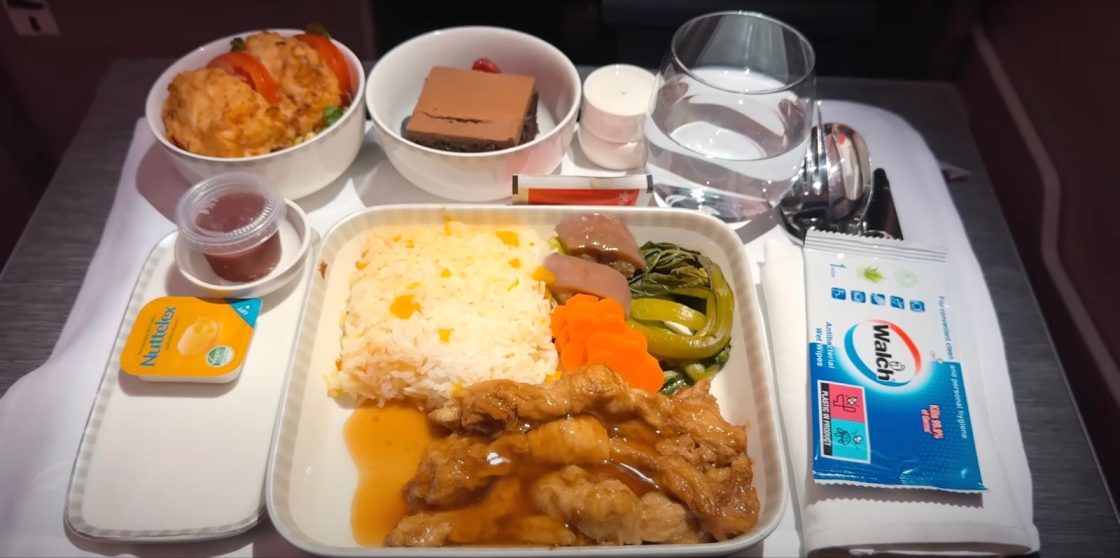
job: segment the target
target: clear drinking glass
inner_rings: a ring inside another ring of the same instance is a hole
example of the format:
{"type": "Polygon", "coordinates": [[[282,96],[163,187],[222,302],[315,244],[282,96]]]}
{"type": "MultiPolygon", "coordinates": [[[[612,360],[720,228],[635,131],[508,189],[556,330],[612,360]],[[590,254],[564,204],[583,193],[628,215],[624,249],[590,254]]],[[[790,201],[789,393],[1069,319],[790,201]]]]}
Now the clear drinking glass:
{"type": "Polygon", "coordinates": [[[785,23],[754,12],[722,12],[700,16],[685,23],[676,32],[661,65],[645,123],[647,146],[647,170],[652,176],[658,205],[702,210],[736,227],[774,207],[791,187],[804,161],[814,120],[814,52],[806,37],[785,23]]]}

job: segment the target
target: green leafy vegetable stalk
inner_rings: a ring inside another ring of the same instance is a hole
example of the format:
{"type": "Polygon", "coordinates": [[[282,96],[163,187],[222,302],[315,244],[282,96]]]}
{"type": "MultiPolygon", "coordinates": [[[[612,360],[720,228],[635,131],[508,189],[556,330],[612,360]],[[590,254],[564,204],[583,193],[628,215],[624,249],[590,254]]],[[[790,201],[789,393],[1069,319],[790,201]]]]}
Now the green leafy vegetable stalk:
{"type": "Polygon", "coordinates": [[[330,106],[323,109],[323,119],[325,126],[330,126],[340,119],[343,114],[343,110],[337,106],[330,106]]]}
{"type": "Polygon", "coordinates": [[[247,50],[247,45],[245,40],[240,37],[236,37],[230,41],[230,52],[241,52],[247,50]]]}
{"type": "Polygon", "coordinates": [[[318,35],[328,38],[330,38],[330,35],[326,28],[322,25],[317,23],[312,23],[306,27],[305,31],[309,34],[318,35]]]}
{"type": "Polygon", "coordinates": [[[632,300],[630,310],[630,318],[644,323],[657,322],[672,322],[680,324],[693,330],[697,330],[703,327],[707,320],[705,315],[687,306],[668,299],[656,298],[637,298],[632,300]]]}
{"type": "Polygon", "coordinates": [[[641,249],[647,265],[645,271],[634,276],[629,282],[633,299],[629,325],[646,337],[649,353],[659,359],[665,374],[661,393],[670,394],[716,374],[725,366],[730,356],[730,342],[734,311],[734,294],[720,267],[700,253],[671,243],[646,242],[641,249]],[[681,333],[673,323],[692,330],[691,336],[681,333]]]}
{"type": "Polygon", "coordinates": [[[672,395],[682,389],[691,385],[687,377],[680,371],[674,369],[664,370],[664,381],[659,393],[667,395],[672,395]]]}
{"type": "Polygon", "coordinates": [[[714,377],[726,364],[730,358],[731,346],[729,342],[720,352],[711,357],[697,361],[680,362],[676,363],[662,361],[662,366],[666,379],[659,392],[667,395],[671,395],[684,388],[690,386],[703,379],[714,377]]]}
{"type": "Polygon", "coordinates": [[[647,242],[640,248],[647,263],[646,271],[636,275],[629,281],[632,296],[636,298],[647,297],[661,297],[678,288],[707,288],[709,284],[709,276],[699,252],[686,249],[671,243],[659,243],[647,242]]]}

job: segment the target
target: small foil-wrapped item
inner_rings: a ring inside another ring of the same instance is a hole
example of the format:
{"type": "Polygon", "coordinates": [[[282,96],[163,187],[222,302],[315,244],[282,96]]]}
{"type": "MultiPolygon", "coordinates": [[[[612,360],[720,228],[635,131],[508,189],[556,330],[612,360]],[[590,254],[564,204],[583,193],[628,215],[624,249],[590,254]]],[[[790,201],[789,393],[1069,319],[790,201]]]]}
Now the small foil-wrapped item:
{"type": "Polygon", "coordinates": [[[543,176],[517,175],[512,176],[512,205],[579,205],[602,206],[630,206],[643,207],[649,204],[652,193],[652,177],[648,174],[635,174],[615,177],[547,175],[543,176]]]}

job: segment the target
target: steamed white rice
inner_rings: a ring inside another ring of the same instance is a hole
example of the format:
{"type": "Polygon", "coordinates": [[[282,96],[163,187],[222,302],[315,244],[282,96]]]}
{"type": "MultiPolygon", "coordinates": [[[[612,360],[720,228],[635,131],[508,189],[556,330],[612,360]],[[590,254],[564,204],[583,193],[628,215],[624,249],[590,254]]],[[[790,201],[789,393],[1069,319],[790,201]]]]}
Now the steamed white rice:
{"type": "Polygon", "coordinates": [[[557,359],[549,327],[550,305],[543,282],[533,278],[549,249],[547,242],[533,229],[503,226],[477,226],[449,220],[445,225],[380,227],[368,233],[364,252],[351,279],[351,289],[344,318],[341,355],[337,372],[327,376],[333,395],[347,394],[383,402],[408,396],[427,399],[429,404],[440,404],[461,387],[482,381],[499,378],[539,384],[557,370],[557,359]]]}

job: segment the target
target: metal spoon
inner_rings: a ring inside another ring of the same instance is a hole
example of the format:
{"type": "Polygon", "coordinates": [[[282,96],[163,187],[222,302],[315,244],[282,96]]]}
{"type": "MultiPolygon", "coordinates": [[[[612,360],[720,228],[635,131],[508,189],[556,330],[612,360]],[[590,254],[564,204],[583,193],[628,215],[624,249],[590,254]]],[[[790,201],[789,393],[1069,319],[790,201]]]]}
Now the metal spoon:
{"type": "Polygon", "coordinates": [[[831,213],[834,217],[834,223],[861,221],[872,193],[872,177],[870,159],[866,143],[860,135],[847,125],[839,123],[825,123],[827,171],[830,194],[833,200],[831,213]]]}
{"type": "Polygon", "coordinates": [[[873,196],[871,162],[866,142],[853,128],[841,123],[825,123],[820,127],[814,127],[811,132],[807,156],[799,177],[791,191],[781,202],[781,211],[785,225],[794,236],[802,239],[806,231],[812,228],[856,234],[860,233],[868,206],[873,196]]]}
{"type": "Polygon", "coordinates": [[[857,222],[853,223],[853,227],[848,232],[862,236],[878,237],[883,238],[903,239],[901,227],[893,202],[893,195],[890,184],[884,169],[875,169],[873,176],[873,195],[861,219],[857,222]]]}
{"type": "Polygon", "coordinates": [[[831,227],[830,196],[827,171],[822,170],[827,167],[826,151],[823,147],[825,140],[822,129],[814,125],[810,131],[806,154],[798,175],[794,181],[790,191],[780,202],[780,211],[787,225],[796,236],[803,237],[804,233],[798,234],[795,230],[807,230],[814,227],[826,229],[831,227]]]}

